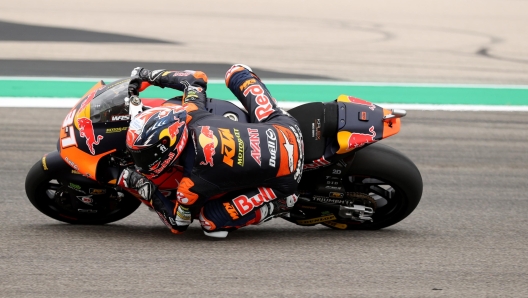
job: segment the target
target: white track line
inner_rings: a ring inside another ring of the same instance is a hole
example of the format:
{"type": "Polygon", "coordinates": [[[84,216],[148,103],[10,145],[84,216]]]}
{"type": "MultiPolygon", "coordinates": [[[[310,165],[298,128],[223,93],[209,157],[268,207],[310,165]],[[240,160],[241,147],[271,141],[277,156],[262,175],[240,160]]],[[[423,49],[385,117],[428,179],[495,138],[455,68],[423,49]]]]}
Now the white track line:
{"type": "MultiPolygon", "coordinates": [[[[418,104],[405,104],[383,103],[375,103],[385,108],[391,109],[393,108],[409,110],[429,110],[452,111],[509,111],[528,112],[528,106],[511,106],[489,105],[452,105],[418,104]]],[[[20,107],[43,108],[71,108],[74,104],[78,102],[79,98],[52,98],[20,97],[0,97],[0,107],[20,107]]],[[[285,109],[290,109],[305,103],[303,102],[290,102],[282,101],[278,104],[285,109]]],[[[240,106],[242,105],[237,101],[230,101],[240,106]]]]}

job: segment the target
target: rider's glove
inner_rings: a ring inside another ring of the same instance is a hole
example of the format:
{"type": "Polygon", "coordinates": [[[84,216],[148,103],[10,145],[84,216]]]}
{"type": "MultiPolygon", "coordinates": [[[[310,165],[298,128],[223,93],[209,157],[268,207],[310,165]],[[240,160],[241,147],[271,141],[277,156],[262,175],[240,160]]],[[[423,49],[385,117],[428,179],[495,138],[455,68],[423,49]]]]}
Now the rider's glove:
{"type": "Polygon", "coordinates": [[[142,80],[149,83],[153,85],[158,85],[158,80],[161,75],[166,71],[165,69],[161,69],[152,71],[141,67],[137,67],[132,70],[131,75],[133,77],[137,76],[138,77],[142,80]]]}
{"type": "Polygon", "coordinates": [[[136,190],[144,200],[150,201],[153,193],[157,190],[157,186],[144,176],[131,168],[125,168],[122,172],[120,176],[118,181],[118,185],[126,188],[130,188],[136,190]]]}
{"type": "Polygon", "coordinates": [[[174,234],[180,234],[187,230],[188,226],[192,223],[191,213],[189,209],[180,205],[172,209],[168,201],[162,197],[161,193],[158,192],[152,196],[151,203],[154,209],[162,221],[174,234]]]}

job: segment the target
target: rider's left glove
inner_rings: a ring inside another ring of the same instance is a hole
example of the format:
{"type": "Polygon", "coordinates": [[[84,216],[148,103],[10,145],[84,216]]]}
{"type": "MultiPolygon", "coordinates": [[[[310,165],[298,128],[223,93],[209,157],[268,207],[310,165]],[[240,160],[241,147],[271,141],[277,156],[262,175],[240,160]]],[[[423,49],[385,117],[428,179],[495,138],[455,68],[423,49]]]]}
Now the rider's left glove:
{"type": "Polygon", "coordinates": [[[189,208],[179,205],[175,206],[173,202],[164,197],[155,184],[143,175],[137,172],[132,168],[125,168],[122,172],[118,181],[119,186],[136,190],[143,199],[149,202],[165,225],[175,234],[182,234],[192,222],[192,217],[189,208]]]}
{"type": "Polygon", "coordinates": [[[165,69],[161,69],[152,71],[141,67],[137,67],[132,70],[131,75],[133,77],[139,77],[140,79],[153,85],[158,85],[158,80],[161,75],[166,71],[165,69]]]}

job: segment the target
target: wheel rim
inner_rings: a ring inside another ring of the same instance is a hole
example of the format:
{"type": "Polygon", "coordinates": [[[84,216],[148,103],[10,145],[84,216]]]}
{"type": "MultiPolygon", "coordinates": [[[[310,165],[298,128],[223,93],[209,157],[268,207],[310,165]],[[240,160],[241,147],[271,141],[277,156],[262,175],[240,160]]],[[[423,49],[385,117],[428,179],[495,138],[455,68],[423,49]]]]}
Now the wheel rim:
{"type": "Polygon", "coordinates": [[[63,183],[55,178],[43,183],[38,187],[37,193],[44,199],[40,201],[40,206],[60,216],[71,220],[96,221],[105,219],[121,211],[127,207],[123,203],[124,194],[116,192],[114,196],[110,191],[107,195],[82,195],[71,190],[63,183]],[[91,201],[82,202],[81,197],[90,197],[91,201]]]}
{"type": "Polygon", "coordinates": [[[349,175],[345,183],[345,187],[348,196],[350,193],[353,199],[354,198],[356,204],[361,204],[374,209],[373,222],[362,222],[344,220],[339,222],[358,225],[359,224],[365,225],[374,224],[379,224],[390,220],[399,214],[402,209],[405,208],[406,203],[403,197],[404,194],[397,185],[388,181],[373,177],[354,175],[349,175]],[[353,194],[360,194],[365,195],[372,199],[364,200],[366,199],[357,200],[358,196],[353,194]]]}

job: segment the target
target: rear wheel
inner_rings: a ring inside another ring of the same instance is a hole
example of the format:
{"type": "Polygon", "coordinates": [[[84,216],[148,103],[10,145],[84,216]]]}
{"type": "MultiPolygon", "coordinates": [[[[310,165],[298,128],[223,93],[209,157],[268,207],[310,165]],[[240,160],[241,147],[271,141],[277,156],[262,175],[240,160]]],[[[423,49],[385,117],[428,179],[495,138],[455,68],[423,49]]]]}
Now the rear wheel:
{"type": "Polygon", "coordinates": [[[374,214],[371,222],[367,221],[363,222],[348,220],[337,220],[323,223],[323,225],[336,229],[357,230],[375,230],[390,226],[406,218],[416,207],[421,199],[423,184],[420,172],[412,161],[394,148],[381,144],[373,144],[357,152],[353,160],[349,171],[344,178],[344,184],[348,198],[354,200],[355,204],[361,204],[374,209],[374,214]]]}
{"type": "Polygon", "coordinates": [[[25,187],[27,195],[30,201],[39,211],[52,218],[66,223],[77,224],[100,225],[120,220],[133,213],[139,206],[141,202],[130,194],[125,192],[119,192],[111,188],[98,188],[98,194],[89,195],[83,195],[72,189],[64,179],[59,179],[58,170],[44,170],[40,161],[31,168],[26,177],[25,187]]]}

